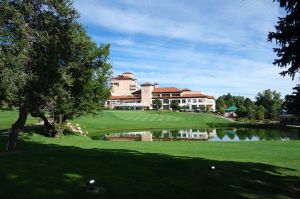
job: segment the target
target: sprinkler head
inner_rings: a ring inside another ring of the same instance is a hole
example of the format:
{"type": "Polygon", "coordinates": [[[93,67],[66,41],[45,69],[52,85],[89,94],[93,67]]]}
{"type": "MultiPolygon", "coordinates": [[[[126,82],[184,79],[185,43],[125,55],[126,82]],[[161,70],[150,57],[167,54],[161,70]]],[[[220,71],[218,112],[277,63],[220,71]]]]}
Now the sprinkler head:
{"type": "Polygon", "coordinates": [[[96,180],[92,179],[88,181],[87,181],[86,185],[87,183],[87,186],[93,185],[95,182],[95,181],[96,180]]]}

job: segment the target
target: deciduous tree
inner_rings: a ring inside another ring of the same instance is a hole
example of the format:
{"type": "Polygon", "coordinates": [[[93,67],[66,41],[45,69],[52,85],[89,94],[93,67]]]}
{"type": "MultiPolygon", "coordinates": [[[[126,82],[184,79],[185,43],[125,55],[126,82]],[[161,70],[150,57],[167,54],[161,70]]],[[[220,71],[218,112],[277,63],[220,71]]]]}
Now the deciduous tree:
{"type": "Polygon", "coordinates": [[[22,129],[26,121],[27,115],[29,113],[44,120],[46,125],[54,137],[63,131],[66,120],[95,110],[97,104],[105,99],[109,95],[107,82],[110,76],[111,71],[111,67],[108,62],[109,50],[109,45],[96,46],[87,35],[85,31],[77,21],[78,15],[70,0],[54,1],[48,1],[32,0],[28,1],[16,0],[12,1],[6,0],[0,2],[0,77],[0,89],[2,98],[10,104],[19,107],[19,118],[12,126],[11,132],[9,136],[8,150],[14,150],[19,131],[22,129]],[[51,120],[45,117],[46,112],[50,113],[51,120]]]}
{"type": "Polygon", "coordinates": [[[263,106],[265,110],[265,118],[271,119],[275,119],[275,114],[276,116],[279,111],[282,103],[282,101],[280,98],[280,93],[275,91],[272,91],[269,89],[258,93],[256,97],[256,102],[254,103],[258,106],[263,106]]]}

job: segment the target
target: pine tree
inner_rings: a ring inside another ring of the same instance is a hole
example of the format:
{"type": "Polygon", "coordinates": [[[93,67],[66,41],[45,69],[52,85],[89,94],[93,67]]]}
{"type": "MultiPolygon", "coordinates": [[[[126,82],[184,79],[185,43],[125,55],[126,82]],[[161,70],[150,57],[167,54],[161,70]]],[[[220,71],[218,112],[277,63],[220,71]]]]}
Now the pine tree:
{"type": "Polygon", "coordinates": [[[289,68],[279,73],[284,76],[287,75],[291,76],[293,80],[297,72],[299,72],[300,68],[300,0],[277,0],[281,6],[285,9],[287,13],[285,17],[280,17],[275,27],[277,32],[270,32],[268,35],[268,40],[272,42],[274,39],[280,47],[278,48],[274,48],[274,52],[276,53],[278,58],[272,64],[277,65],[281,68],[289,68]]]}

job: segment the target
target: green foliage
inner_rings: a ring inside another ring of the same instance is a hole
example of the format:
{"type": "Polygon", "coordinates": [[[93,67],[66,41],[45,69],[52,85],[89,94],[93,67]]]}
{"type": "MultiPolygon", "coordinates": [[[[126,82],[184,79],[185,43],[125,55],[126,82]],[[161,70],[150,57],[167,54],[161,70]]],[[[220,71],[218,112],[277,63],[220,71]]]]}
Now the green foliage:
{"type": "Polygon", "coordinates": [[[254,103],[253,102],[250,98],[246,98],[243,103],[243,104],[246,108],[253,107],[254,107],[254,103]]]}
{"type": "Polygon", "coordinates": [[[257,116],[256,116],[258,120],[264,120],[265,112],[265,110],[263,106],[261,105],[259,105],[258,108],[257,112],[257,116]]]}
{"type": "Polygon", "coordinates": [[[36,117],[44,117],[47,111],[55,122],[51,125],[55,131],[62,131],[64,127],[66,120],[86,114],[91,112],[99,107],[109,95],[109,90],[108,81],[111,75],[111,66],[108,60],[110,45],[105,45],[97,46],[86,33],[82,26],[77,21],[79,15],[72,5],[72,1],[68,0],[56,1],[13,1],[3,0],[0,4],[1,11],[0,16],[1,27],[0,30],[1,35],[0,39],[0,95],[1,99],[16,106],[20,104],[25,104],[32,115],[36,117]]]}
{"type": "Polygon", "coordinates": [[[161,100],[157,99],[155,99],[154,101],[153,99],[152,105],[153,109],[157,110],[161,109],[162,105],[162,104],[161,100]]]}
{"type": "Polygon", "coordinates": [[[300,5],[299,1],[295,0],[276,0],[280,3],[280,7],[284,7],[287,13],[285,17],[280,17],[275,27],[277,32],[270,32],[268,35],[268,40],[271,41],[275,40],[280,47],[281,48],[274,48],[274,51],[277,55],[278,59],[274,60],[273,64],[277,65],[281,68],[285,68],[288,67],[288,69],[281,72],[282,76],[289,75],[294,79],[296,73],[298,73],[300,68],[300,48],[299,50],[300,42],[300,5]]]}
{"type": "Polygon", "coordinates": [[[219,109],[223,107],[223,108],[227,108],[231,106],[235,106],[239,108],[241,106],[244,104],[245,98],[242,96],[233,96],[229,93],[226,95],[220,96],[216,101],[217,110],[220,111],[219,109]]]}
{"type": "Polygon", "coordinates": [[[226,103],[224,97],[220,96],[222,97],[219,97],[216,101],[216,107],[219,112],[221,112],[219,111],[223,108],[224,110],[226,107],[226,103]]]}
{"type": "Polygon", "coordinates": [[[276,120],[277,118],[278,113],[278,109],[274,103],[270,108],[270,119],[272,120],[276,120]]]}
{"type": "Polygon", "coordinates": [[[199,105],[199,107],[201,111],[202,112],[206,112],[207,110],[205,105],[199,105]]]}
{"type": "Polygon", "coordinates": [[[293,88],[294,92],[292,94],[288,95],[285,96],[285,100],[284,103],[286,107],[288,112],[293,113],[300,115],[300,84],[297,85],[297,86],[293,88]]]}
{"type": "Polygon", "coordinates": [[[246,106],[246,109],[247,113],[246,114],[249,119],[254,119],[255,117],[256,112],[255,111],[255,106],[252,106],[247,108],[246,106]]]}
{"type": "Polygon", "coordinates": [[[185,106],[181,106],[180,109],[187,110],[185,109],[189,109],[189,106],[187,105],[183,105],[185,106]]]}
{"type": "Polygon", "coordinates": [[[229,93],[230,94],[224,95],[219,97],[216,102],[218,112],[219,111],[222,114],[224,108],[224,112],[226,107],[227,108],[231,106],[236,106],[238,109],[237,113],[239,117],[243,117],[254,118],[255,116],[255,106],[251,99],[250,98],[246,98],[242,96],[233,96],[229,93]]]}
{"type": "Polygon", "coordinates": [[[226,114],[225,113],[225,108],[221,107],[220,109],[219,107],[219,113],[222,115],[226,114]]]}
{"type": "Polygon", "coordinates": [[[241,117],[246,117],[247,115],[247,108],[245,106],[241,105],[239,109],[237,111],[238,116],[241,117]]]}
{"type": "Polygon", "coordinates": [[[178,110],[179,108],[178,102],[174,101],[172,101],[170,106],[172,109],[173,110],[178,110]]]}
{"type": "Polygon", "coordinates": [[[276,119],[276,117],[281,107],[282,101],[280,98],[280,93],[275,91],[272,91],[269,89],[258,93],[256,97],[256,102],[254,103],[258,106],[263,106],[265,110],[265,115],[264,117],[268,119],[276,119]]]}

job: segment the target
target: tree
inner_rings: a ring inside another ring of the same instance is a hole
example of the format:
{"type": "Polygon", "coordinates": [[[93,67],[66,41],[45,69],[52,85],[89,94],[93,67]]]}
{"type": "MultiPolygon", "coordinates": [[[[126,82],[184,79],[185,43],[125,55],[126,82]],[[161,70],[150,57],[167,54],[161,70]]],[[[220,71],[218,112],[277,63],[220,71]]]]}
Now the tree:
{"type": "Polygon", "coordinates": [[[216,107],[218,111],[221,111],[219,110],[223,108],[223,110],[226,106],[226,103],[224,97],[225,96],[221,96],[217,98],[219,99],[216,100],[216,107]]]}
{"type": "Polygon", "coordinates": [[[254,103],[258,106],[263,106],[265,110],[265,118],[273,119],[270,117],[274,117],[275,112],[276,110],[276,114],[280,109],[282,102],[282,101],[280,98],[280,93],[275,91],[272,91],[269,89],[258,93],[256,97],[256,102],[254,103]],[[273,110],[273,114],[272,112],[273,110]]]}
{"type": "Polygon", "coordinates": [[[63,131],[67,119],[88,113],[95,109],[95,105],[104,100],[109,95],[107,82],[111,72],[111,67],[108,62],[109,50],[109,45],[103,45],[98,47],[94,44],[81,26],[77,21],[78,15],[75,9],[73,8],[70,0],[54,1],[41,1],[37,0],[27,1],[12,1],[4,0],[0,2],[0,46],[0,85],[5,85],[0,87],[1,97],[10,104],[19,107],[19,117],[12,127],[8,143],[8,150],[14,150],[19,131],[23,128],[27,118],[27,114],[30,113],[34,116],[42,118],[54,137],[63,131]],[[53,122],[50,122],[45,116],[45,112],[49,112],[53,122]]]}
{"type": "Polygon", "coordinates": [[[157,99],[155,99],[154,101],[153,99],[152,105],[153,109],[159,110],[160,108],[161,110],[162,104],[161,100],[157,99]]]}
{"type": "Polygon", "coordinates": [[[254,105],[253,101],[249,98],[246,98],[244,101],[243,105],[247,108],[251,107],[255,106],[254,105]]]}
{"type": "Polygon", "coordinates": [[[179,108],[179,106],[177,102],[176,101],[172,101],[170,106],[172,109],[173,110],[178,110],[179,108]]]}
{"type": "Polygon", "coordinates": [[[246,108],[247,112],[247,117],[250,119],[254,119],[255,117],[255,112],[256,114],[255,110],[255,106],[251,107],[246,108]]]}
{"type": "Polygon", "coordinates": [[[243,96],[233,96],[234,103],[235,107],[236,105],[238,109],[239,108],[243,106],[245,99],[243,96]]]}
{"type": "Polygon", "coordinates": [[[55,85],[56,86],[49,89],[48,93],[43,93],[44,98],[40,100],[47,105],[43,106],[33,107],[31,112],[33,116],[39,117],[43,119],[53,137],[57,137],[63,133],[68,119],[72,119],[74,117],[78,117],[93,112],[103,105],[103,103],[108,97],[110,93],[109,90],[108,80],[110,76],[111,65],[107,62],[109,55],[109,45],[102,45],[98,47],[93,43],[90,40],[84,33],[79,33],[78,38],[74,37],[79,44],[74,43],[74,53],[73,51],[74,58],[72,61],[73,67],[62,67],[61,70],[64,70],[62,78],[67,78],[68,82],[61,78],[55,85]],[[46,109],[50,114],[50,121],[45,117],[46,109]],[[44,102],[43,99],[47,99],[44,102]]]}
{"type": "Polygon", "coordinates": [[[223,115],[225,114],[225,110],[222,106],[219,110],[220,114],[223,115]]]}
{"type": "Polygon", "coordinates": [[[285,8],[287,13],[285,17],[279,17],[279,19],[276,26],[275,25],[276,32],[270,32],[268,35],[268,39],[271,43],[274,39],[280,48],[274,48],[274,51],[277,55],[278,59],[274,60],[273,64],[277,65],[281,68],[285,68],[288,67],[288,69],[281,72],[280,74],[284,76],[287,75],[291,76],[293,80],[296,73],[299,72],[300,66],[300,7],[300,2],[297,0],[277,0],[281,7],[285,8]]]}
{"type": "Polygon", "coordinates": [[[246,116],[250,119],[256,118],[255,117],[255,106],[253,102],[250,98],[246,98],[243,104],[246,109],[246,116]]]}
{"type": "Polygon", "coordinates": [[[206,105],[199,105],[199,108],[201,112],[206,112],[207,108],[206,110],[206,105]]]}
{"type": "Polygon", "coordinates": [[[276,120],[277,118],[278,112],[278,108],[275,104],[271,104],[273,105],[270,107],[270,119],[272,120],[276,120]]]}
{"type": "Polygon", "coordinates": [[[233,96],[229,93],[223,97],[225,97],[226,105],[226,107],[234,106],[235,104],[235,102],[233,96]]]}
{"type": "Polygon", "coordinates": [[[294,92],[292,94],[288,95],[285,96],[285,100],[284,103],[286,107],[288,112],[294,113],[300,115],[300,84],[297,85],[297,86],[293,88],[294,92]]]}
{"type": "Polygon", "coordinates": [[[239,109],[237,111],[238,116],[241,117],[246,117],[247,115],[247,110],[245,106],[241,105],[239,109]]]}
{"type": "Polygon", "coordinates": [[[265,112],[265,110],[263,106],[261,105],[258,106],[257,115],[257,119],[260,120],[264,120],[265,112]]]}

